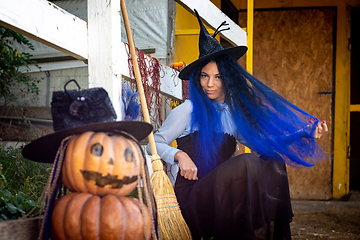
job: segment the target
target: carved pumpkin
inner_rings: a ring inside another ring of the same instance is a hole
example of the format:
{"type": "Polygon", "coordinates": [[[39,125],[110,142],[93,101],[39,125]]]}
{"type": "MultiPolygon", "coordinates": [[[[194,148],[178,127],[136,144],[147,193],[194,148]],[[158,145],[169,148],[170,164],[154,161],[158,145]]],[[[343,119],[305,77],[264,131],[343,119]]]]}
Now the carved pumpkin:
{"type": "Polygon", "coordinates": [[[87,192],[95,195],[102,196],[109,194],[120,196],[126,196],[134,190],[137,184],[140,171],[140,160],[143,156],[139,152],[135,142],[122,136],[117,135],[109,136],[104,133],[86,132],[71,139],[66,150],[62,171],[62,182],[71,192],[87,192]]]}
{"type": "Polygon", "coordinates": [[[95,196],[88,193],[72,193],[59,198],[55,201],[52,216],[51,238],[55,240],[68,240],[77,239],[100,240],[114,240],[112,239],[120,240],[124,239],[129,240],[141,240],[145,239],[144,232],[144,218],[145,216],[146,240],[151,238],[151,222],[149,212],[144,204],[144,217],[141,213],[140,203],[137,199],[126,197],[119,197],[112,195],[107,195],[103,197],[95,196]]]}

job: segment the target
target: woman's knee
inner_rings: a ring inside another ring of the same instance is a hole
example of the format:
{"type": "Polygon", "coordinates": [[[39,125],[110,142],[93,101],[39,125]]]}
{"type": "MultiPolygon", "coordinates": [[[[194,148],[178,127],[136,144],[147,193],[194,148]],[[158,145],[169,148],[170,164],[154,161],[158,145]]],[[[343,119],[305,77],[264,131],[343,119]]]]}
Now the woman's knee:
{"type": "Polygon", "coordinates": [[[260,159],[253,154],[249,153],[245,153],[237,156],[229,160],[223,164],[220,168],[218,172],[218,177],[220,174],[222,178],[226,178],[230,180],[231,181],[241,180],[245,180],[249,177],[254,178],[256,179],[258,174],[259,162],[260,159]]]}
{"type": "Polygon", "coordinates": [[[244,153],[233,158],[230,160],[233,160],[233,166],[238,169],[243,168],[248,171],[248,170],[253,171],[257,169],[259,167],[261,159],[260,159],[255,155],[252,153],[244,153]]]}

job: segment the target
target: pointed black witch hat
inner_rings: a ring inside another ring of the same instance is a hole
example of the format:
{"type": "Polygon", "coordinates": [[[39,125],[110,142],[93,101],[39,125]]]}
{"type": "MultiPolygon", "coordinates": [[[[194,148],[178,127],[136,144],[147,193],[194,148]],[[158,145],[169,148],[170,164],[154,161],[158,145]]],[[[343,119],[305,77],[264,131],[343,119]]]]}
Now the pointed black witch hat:
{"type": "Polygon", "coordinates": [[[229,25],[225,22],[227,21],[222,22],[220,26],[216,30],[212,36],[208,32],[202,22],[198,12],[194,9],[197,18],[200,26],[199,45],[199,59],[193,62],[184,68],[179,74],[179,78],[184,80],[188,80],[194,68],[204,61],[210,58],[215,57],[219,55],[227,54],[231,56],[235,60],[237,60],[246,53],[248,47],[244,46],[238,46],[226,48],[224,49],[215,37],[219,33],[225,30],[229,30],[230,28],[221,29],[221,27],[229,25]]]}

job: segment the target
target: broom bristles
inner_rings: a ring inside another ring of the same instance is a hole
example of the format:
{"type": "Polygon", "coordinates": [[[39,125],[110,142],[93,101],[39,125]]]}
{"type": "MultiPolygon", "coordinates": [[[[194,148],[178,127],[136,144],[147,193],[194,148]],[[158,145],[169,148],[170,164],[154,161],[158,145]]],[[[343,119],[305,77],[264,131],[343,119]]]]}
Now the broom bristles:
{"type": "Polygon", "coordinates": [[[179,205],[172,185],[170,180],[163,169],[163,166],[160,159],[152,160],[153,172],[150,178],[151,185],[153,190],[157,207],[158,219],[158,227],[160,228],[161,232],[163,238],[169,240],[185,240],[192,239],[191,233],[181,213],[179,205]]]}

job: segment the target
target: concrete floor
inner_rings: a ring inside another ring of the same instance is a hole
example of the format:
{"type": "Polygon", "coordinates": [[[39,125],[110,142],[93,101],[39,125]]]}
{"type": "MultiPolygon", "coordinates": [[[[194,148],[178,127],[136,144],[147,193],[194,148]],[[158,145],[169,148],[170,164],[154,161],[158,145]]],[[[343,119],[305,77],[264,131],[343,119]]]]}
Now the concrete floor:
{"type": "Polygon", "coordinates": [[[350,191],[351,194],[349,199],[345,201],[336,200],[326,201],[317,201],[293,200],[292,204],[294,215],[293,221],[291,224],[292,238],[295,239],[353,239],[360,239],[360,191],[350,191]]]}

